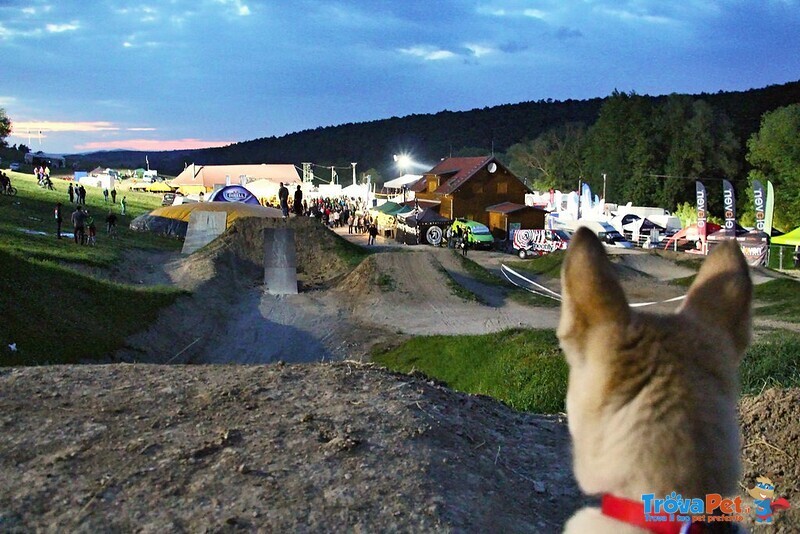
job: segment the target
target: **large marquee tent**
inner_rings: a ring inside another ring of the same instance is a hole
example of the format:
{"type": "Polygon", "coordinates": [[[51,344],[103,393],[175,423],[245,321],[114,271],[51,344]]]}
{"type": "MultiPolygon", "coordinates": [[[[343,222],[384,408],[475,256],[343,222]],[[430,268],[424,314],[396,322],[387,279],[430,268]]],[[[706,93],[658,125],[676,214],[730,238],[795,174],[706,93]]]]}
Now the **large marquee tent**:
{"type": "Polygon", "coordinates": [[[205,211],[226,212],[226,226],[230,226],[235,219],[242,217],[282,218],[282,213],[279,209],[262,207],[262,206],[237,202],[203,202],[199,203],[190,203],[173,206],[161,207],[135,218],[130,224],[131,229],[141,231],[149,231],[157,234],[180,237],[185,237],[191,212],[196,210],[205,211]]]}

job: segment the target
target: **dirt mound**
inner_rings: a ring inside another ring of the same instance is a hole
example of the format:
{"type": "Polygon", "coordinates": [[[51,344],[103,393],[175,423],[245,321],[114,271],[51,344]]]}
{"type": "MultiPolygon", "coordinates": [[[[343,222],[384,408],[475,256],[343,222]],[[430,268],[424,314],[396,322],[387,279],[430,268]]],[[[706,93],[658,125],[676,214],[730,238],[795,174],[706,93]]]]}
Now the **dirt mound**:
{"type": "MultiPolygon", "coordinates": [[[[740,415],[743,444],[743,473],[742,484],[746,487],[755,483],[757,477],[766,476],[772,479],[776,484],[775,498],[784,497],[792,503],[793,509],[776,513],[774,527],[770,527],[770,532],[797,532],[800,527],[800,419],[797,412],[800,405],[800,387],[791,389],[770,389],[758,396],[744,397],[740,404],[740,415]]],[[[752,497],[743,493],[743,500],[748,503],[752,503],[752,497]]]]}
{"type": "Polygon", "coordinates": [[[570,473],[567,428],[560,418],[517,413],[488,398],[457,393],[412,376],[392,374],[374,366],[343,362],[334,364],[251,366],[180,366],[124,365],[44,367],[0,370],[0,424],[4,438],[0,467],[0,529],[5,532],[54,531],[201,531],[352,532],[545,532],[558,530],[569,515],[584,502],[570,473]]]}
{"type": "Polygon", "coordinates": [[[238,218],[223,234],[201,250],[187,258],[183,270],[188,273],[194,273],[196,278],[208,280],[219,274],[248,283],[260,284],[263,280],[264,266],[264,230],[268,228],[289,228],[294,230],[298,281],[302,289],[318,287],[346,273],[351,266],[336,252],[348,243],[320,223],[319,219],[300,217],[287,219],[265,218],[238,218]]]}

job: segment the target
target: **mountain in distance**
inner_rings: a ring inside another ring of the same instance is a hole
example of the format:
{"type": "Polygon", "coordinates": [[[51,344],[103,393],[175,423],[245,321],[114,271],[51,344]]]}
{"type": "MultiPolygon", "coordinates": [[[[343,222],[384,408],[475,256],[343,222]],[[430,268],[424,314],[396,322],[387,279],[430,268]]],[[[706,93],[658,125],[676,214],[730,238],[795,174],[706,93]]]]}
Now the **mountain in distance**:
{"type": "MultiPolygon", "coordinates": [[[[387,179],[396,175],[392,155],[402,152],[413,154],[415,161],[431,162],[431,167],[442,158],[451,155],[467,155],[502,154],[513,144],[534,139],[549,129],[571,122],[594,123],[605,98],[557,101],[551,99],[501,105],[466,111],[443,111],[433,114],[420,114],[310,129],[294,133],[251,140],[217,148],[155,152],[116,150],[68,156],[69,161],[84,170],[98,166],[117,168],[136,168],[144,166],[146,154],[151,167],[166,175],[178,175],[188,164],[240,164],[312,162],[320,166],[350,167],[350,162],[357,162],[359,173],[374,167],[387,179]]],[[[788,83],[743,91],[704,93],[688,96],[702,100],[728,115],[743,147],[750,135],[758,130],[762,114],[780,107],[800,102],[800,80],[788,83]]],[[[331,172],[318,168],[314,173],[327,179],[331,172]]],[[[656,102],[667,97],[662,95],[649,97],[656,102]]]]}

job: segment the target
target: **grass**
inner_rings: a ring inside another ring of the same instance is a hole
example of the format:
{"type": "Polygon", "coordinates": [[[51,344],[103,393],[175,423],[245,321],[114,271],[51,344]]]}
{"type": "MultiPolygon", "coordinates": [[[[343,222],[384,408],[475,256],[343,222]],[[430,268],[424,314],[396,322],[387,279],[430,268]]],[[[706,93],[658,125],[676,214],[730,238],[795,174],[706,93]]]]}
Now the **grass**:
{"type": "Polygon", "coordinates": [[[109,208],[119,214],[119,205],[104,204],[100,188],[87,187],[88,208],[98,222],[98,245],[93,247],[75,245],[71,239],[56,240],[53,213],[56,202],[62,201],[65,223],[62,229],[70,231],[69,218],[72,209],[66,192],[68,182],[54,178],[55,191],[41,189],[32,175],[10,172],[10,176],[19,193],[14,197],[0,196],[0,349],[0,365],[32,365],[50,363],[72,363],[89,360],[102,360],[123,345],[126,337],[146,327],[155,317],[159,309],[172,303],[182,293],[167,287],[142,288],[111,283],[78,273],[66,266],[78,264],[106,268],[122,261],[124,252],[131,248],[179,250],[181,241],[129,230],[128,225],[131,218],[160,205],[160,197],[141,193],[118,192],[118,200],[127,195],[129,215],[119,216],[116,239],[106,238],[104,220],[109,208]],[[15,342],[19,351],[13,353],[6,347],[15,342]]]}
{"type": "MultiPolygon", "coordinates": [[[[377,350],[372,356],[373,360],[397,372],[419,371],[425,375],[443,382],[450,388],[467,393],[488,395],[518,410],[539,413],[563,412],[568,378],[568,368],[559,348],[554,331],[516,329],[485,335],[463,336],[431,336],[414,338],[394,348],[377,350]]],[[[748,349],[740,367],[742,395],[757,394],[766,387],[800,387],[800,334],[783,331],[777,331],[762,337],[748,349]]]]}
{"type": "Polygon", "coordinates": [[[800,282],[793,279],[781,278],[757,285],[754,289],[754,298],[758,301],[766,302],[766,305],[755,308],[755,314],[764,317],[774,317],[783,321],[794,322],[800,321],[800,282]]]}
{"type": "Polygon", "coordinates": [[[54,208],[57,202],[62,202],[64,222],[61,230],[71,232],[70,217],[72,211],[66,191],[68,182],[58,179],[53,180],[56,191],[41,189],[33,176],[11,172],[10,176],[14,185],[19,191],[16,197],[0,196],[0,249],[32,259],[48,260],[58,262],[76,263],[100,267],[109,267],[119,260],[123,251],[132,247],[179,250],[181,245],[180,241],[147,233],[138,233],[129,229],[130,219],[160,205],[160,197],[139,193],[119,192],[118,202],[123,194],[128,197],[128,215],[119,215],[119,204],[104,204],[100,188],[87,187],[87,208],[94,217],[98,228],[98,247],[79,247],[68,239],[55,240],[54,208]],[[118,215],[116,239],[108,239],[105,235],[105,218],[110,208],[118,215]],[[45,232],[45,236],[29,232],[45,232]]]}
{"type": "Polygon", "coordinates": [[[515,270],[526,271],[535,274],[556,278],[560,277],[561,267],[567,251],[556,251],[551,253],[538,257],[522,261],[517,261],[509,262],[508,265],[515,270]]]}
{"type": "Polygon", "coordinates": [[[800,387],[800,334],[783,331],[777,331],[761,338],[756,344],[749,348],[740,366],[740,376],[742,393],[750,395],[759,393],[766,387],[777,387],[781,388],[800,387]]]}
{"type": "Polygon", "coordinates": [[[556,307],[560,305],[559,301],[541,296],[516,286],[506,280],[499,278],[477,263],[470,259],[456,252],[454,252],[459,258],[462,266],[469,274],[482,283],[489,285],[500,286],[506,288],[508,292],[508,298],[518,303],[533,307],[556,307]]]}
{"type": "Polygon", "coordinates": [[[446,269],[442,266],[438,264],[437,269],[445,276],[447,285],[451,292],[453,294],[464,300],[486,304],[486,302],[478,295],[458,283],[446,269]]]}
{"type": "Polygon", "coordinates": [[[394,290],[396,286],[396,281],[388,274],[384,273],[379,276],[377,281],[379,288],[383,291],[389,292],[394,290]]]}
{"type": "Polygon", "coordinates": [[[458,391],[491,396],[518,410],[540,413],[555,413],[564,411],[568,370],[567,365],[560,351],[554,331],[513,329],[486,335],[464,336],[433,336],[414,338],[399,346],[386,352],[373,354],[374,360],[396,371],[405,372],[416,370],[444,382],[450,387],[458,391]]]}
{"type": "Polygon", "coordinates": [[[349,267],[354,268],[360,264],[364,259],[373,253],[371,250],[368,250],[341,237],[337,236],[335,240],[334,253],[344,261],[349,267]]]}

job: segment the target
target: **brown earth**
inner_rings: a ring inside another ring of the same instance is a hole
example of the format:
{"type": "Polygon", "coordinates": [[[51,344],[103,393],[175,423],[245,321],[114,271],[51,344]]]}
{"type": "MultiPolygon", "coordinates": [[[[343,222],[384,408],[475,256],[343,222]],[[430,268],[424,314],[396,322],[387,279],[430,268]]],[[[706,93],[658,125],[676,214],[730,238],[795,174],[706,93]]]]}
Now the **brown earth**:
{"type": "MultiPolygon", "coordinates": [[[[236,224],[218,240],[187,259],[175,254],[132,251],[119,266],[102,275],[120,281],[143,284],[169,283],[192,292],[161,313],[154,325],[133,337],[110,361],[135,363],[0,370],[0,482],[0,531],[331,531],[371,531],[536,532],[556,529],[585,502],[571,477],[568,431],[563,418],[517,413],[490,399],[458,393],[417,376],[398,375],[366,363],[372,345],[397,343],[411,335],[491,332],[514,326],[555,327],[558,308],[531,308],[509,300],[508,289],[474,280],[450,250],[425,247],[398,247],[379,238],[377,252],[353,271],[331,252],[338,238],[311,219],[268,222],[296,229],[300,295],[278,296],[264,294],[260,287],[260,221],[236,224]],[[471,290],[487,304],[460,299],[446,286],[448,277],[471,290]],[[169,363],[271,363],[284,361],[321,363],[257,365],[151,365],[169,363]]],[[[744,489],[759,474],[776,473],[779,494],[794,502],[795,510],[777,514],[777,523],[763,531],[788,532],[800,530],[798,474],[798,390],[772,391],[742,401],[744,489]]],[[[682,289],[667,282],[687,275],[685,266],[671,271],[669,257],[615,257],[630,300],[657,300],[680,294],[682,289]]],[[[472,251],[469,257],[494,272],[508,256],[472,251]]],[[[540,280],[556,291],[558,280],[540,280]]],[[[659,304],[659,312],[677,307],[659,304]]]]}

